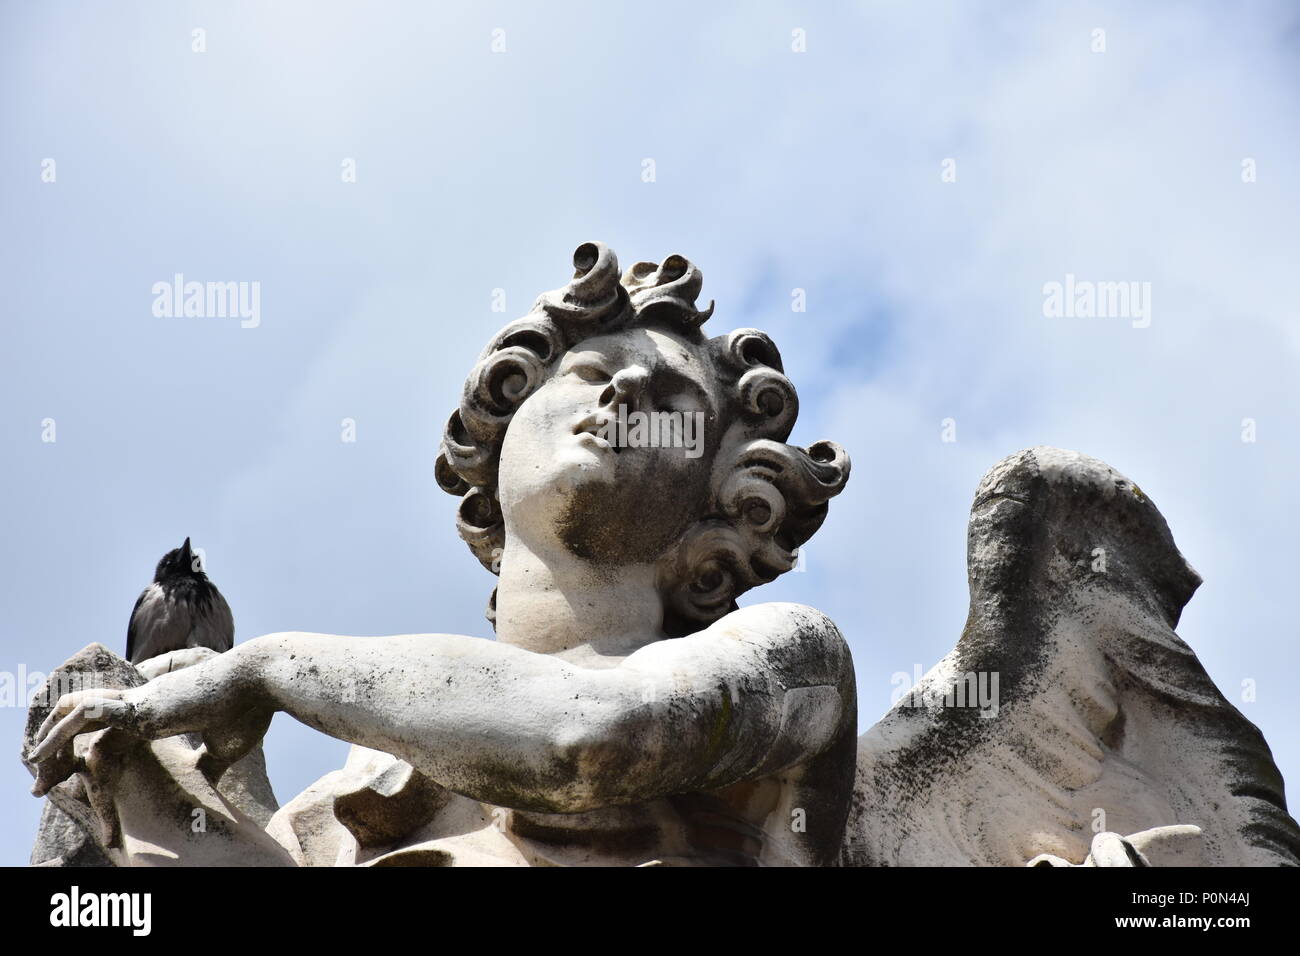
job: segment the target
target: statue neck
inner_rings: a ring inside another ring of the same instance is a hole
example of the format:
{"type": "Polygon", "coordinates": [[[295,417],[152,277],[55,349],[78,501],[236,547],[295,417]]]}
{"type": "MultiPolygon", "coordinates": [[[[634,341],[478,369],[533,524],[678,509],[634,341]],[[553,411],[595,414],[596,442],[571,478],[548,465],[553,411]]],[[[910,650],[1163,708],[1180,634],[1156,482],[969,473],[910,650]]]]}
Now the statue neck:
{"type": "Polygon", "coordinates": [[[663,637],[662,628],[662,600],[657,590],[654,565],[596,566],[566,552],[548,553],[545,561],[521,542],[508,542],[501,559],[496,602],[496,640],[539,653],[557,654],[584,647],[598,655],[622,656],[663,637]]]}

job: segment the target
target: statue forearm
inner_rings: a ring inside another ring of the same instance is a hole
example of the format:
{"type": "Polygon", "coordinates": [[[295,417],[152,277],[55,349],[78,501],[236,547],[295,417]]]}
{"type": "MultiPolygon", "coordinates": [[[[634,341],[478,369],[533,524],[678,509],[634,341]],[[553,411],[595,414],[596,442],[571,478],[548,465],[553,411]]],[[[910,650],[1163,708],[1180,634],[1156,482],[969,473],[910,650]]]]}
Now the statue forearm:
{"type": "Polygon", "coordinates": [[[582,755],[594,729],[607,725],[616,705],[590,673],[556,659],[485,640],[452,635],[417,635],[365,638],[291,633],[270,635],[245,644],[255,676],[250,695],[335,738],[395,754],[450,790],[500,805],[549,809],[559,808],[582,775],[582,755]]]}
{"type": "Polygon", "coordinates": [[[665,642],[609,669],[578,668],[558,658],[484,640],[448,634],[363,638],[291,633],[265,636],[240,647],[248,662],[230,661],[236,673],[253,674],[249,696],[337,738],[397,755],[448,789],[497,805],[549,811],[575,811],[646,799],[703,786],[717,787],[805,756],[831,739],[826,730],[843,710],[837,689],[826,685],[785,688],[749,659],[761,651],[740,641],[697,639],[691,643],[665,642]]]}

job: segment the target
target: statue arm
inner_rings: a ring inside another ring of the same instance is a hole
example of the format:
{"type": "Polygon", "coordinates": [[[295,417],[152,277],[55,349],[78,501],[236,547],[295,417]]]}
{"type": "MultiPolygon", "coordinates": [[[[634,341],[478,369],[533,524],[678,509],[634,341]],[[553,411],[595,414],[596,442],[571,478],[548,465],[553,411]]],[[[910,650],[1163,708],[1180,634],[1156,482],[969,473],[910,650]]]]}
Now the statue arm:
{"type": "Polygon", "coordinates": [[[495,642],[449,635],[349,639],[303,634],[272,635],[259,646],[258,684],[273,706],[330,735],[400,756],[448,789],[497,805],[546,811],[573,812],[699,789],[714,789],[806,760],[831,744],[853,704],[853,672],[848,650],[835,626],[817,611],[793,605],[767,605],[740,610],[697,635],[648,645],[614,668],[593,669],[495,642]]]}
{"type": "MultiPolygon", "coordinates": [[[[399,756],[448,789],[501,806],[557,812],[573,812],[701,789],[714,789],[800,763],[829,746],[854,708],[851,660],[837,629],[817,611],[795,605],[774,604],[746,608],[689,637],[654,643],[610,669],[593,669],[495,642],[447,634],[356,638],[300,633],[273,634],[248,642],[207,663],[160,677],[146,686],[118,693],[118,699],[81,701],[80,710],[97,712],[99,725],[117,725],[151,738],[199,731],[219,767],[241,756],[249,735],[259,740],[273,711],[283,711],[331,736],[399,756]]],[[[74,718],[79,702],[65,698],[43,731],[45,756],[93,724],[74,718]]]]}

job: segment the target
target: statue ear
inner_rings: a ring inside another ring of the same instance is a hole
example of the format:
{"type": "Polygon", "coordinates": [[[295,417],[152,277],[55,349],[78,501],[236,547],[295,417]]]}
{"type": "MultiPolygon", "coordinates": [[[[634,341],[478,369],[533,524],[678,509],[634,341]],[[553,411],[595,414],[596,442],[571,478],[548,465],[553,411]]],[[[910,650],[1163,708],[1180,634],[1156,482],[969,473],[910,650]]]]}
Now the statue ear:
{"type": "Polygon", "coordinates": [[[661,588],[665,601],[665,619],[670,614],[688,628],[685,633],[707,626],[738,607],[734,599],[748,587],[734,569],[747,559],[744,537],[730,522],[716,517],[700,521],[686,532],[675,552],[661,571],[661,588]]]}

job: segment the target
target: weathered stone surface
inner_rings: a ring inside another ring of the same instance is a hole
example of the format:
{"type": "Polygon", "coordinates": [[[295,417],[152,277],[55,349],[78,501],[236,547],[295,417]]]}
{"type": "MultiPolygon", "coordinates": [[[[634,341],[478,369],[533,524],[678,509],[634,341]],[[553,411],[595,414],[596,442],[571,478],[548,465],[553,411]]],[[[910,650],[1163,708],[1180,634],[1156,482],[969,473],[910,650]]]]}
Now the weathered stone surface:
{"type": "Polygon", "coordinates": [[[1189,647],[1174,632],[1181,610],[1201,580],[1176,549],[1163,517],[1142,490],[1099,460],[1059,449],[1035,448],[1009,457],[988,472],[977,493],[969,528],[970,615],[958,646],[923,679],[919,692],[940,698],[968,673],[999,675],[996,716],[982,716],[979,708],[903,700],[860,740],[855,804],[846,839],[845,861],[854,864],[1021,864],[1043,853],[1075,864],[1097,856],[1096,829],[1108,830],[1101,866],[1125,859],[1116,834],[1135,833],[1129,840],[1163,859],[1200,859],[1207,865],[1296,864],[1300,833],[1285,808],[1282,781],[1262,735],[1217,689],[1189,647]],[[1174,824],[1199,827],[1199,839],[1186,830],[1168,831],[1174,824]]]}
{"type": "Polygon", "coordinates": [[[36,866],[107,867],[115,865],[100,847],[98,841],[70,816],[58,808],[53,801],[47,799],[43,807],[36,838],[30,858],[30,864],[36,866]]]}
{"type": "Polygon", "coordinates": [[[337,791],[333,801],[333,814],[347,829],[362,849],[390,846],[431,820],[447,803],[451,794],[405,762],[389,757],[382,767],[373,767],[356,785],[337,791]]]}
{"type": "Polygon", "coordinates": [[[452,796],[406,763],[382,752],[354,746],[343,769],[327,774],[278,811],[267,830],[287,848],[299,866],[324,866],[355,864],[380,855],[434,818],[452,796]]]}
{"type": "MultiPolygon", "coordinates": [[[[83,735],[49,767],[71,767],[78,772],[50,789],[32,854],[32,864],[68,866],[121,865],[125,862],[117,790],[126,790],[120,777],[121,763],[147,778],[171,775],[159,765],[179,764],[192,774],[200,743],[189,736],[155,742],[153,746],[116,728],[83,735]]],[[[23,749],[24,758],[40,786],[43,780],[34,764],[27,760],[37,734],[55,702],[66,693],[87,692],[89,688],[126,688],[142,686],[147,680],[139,669],[101,645],[91,644],[55,670],[34,697],[28,712],[23,749]]],[[[228,769],[215,789],[185,803],[179,813],[193,823],[195,810],[203,811],[205,827],[208,804],[217,804],[215,833],[220,833],[230,813],[251,818],[235,827],[265,826],[278,807],[266,772],[261,747],[257,746],[228,769]]],[[[188,649],[163,667],[150,660],[157,672],[174,670],[216,656],[209,648],[188,649]]],[[[216,865],[241,862],[225,852],[210,857],[216,865]]],[[[146,854],[158,850],[149,841],[137,839],[146,854]]],[[[175,782],[169,779],[161,789],[175,791],[175,782]]]]}
{"type": "Polygon", "coordinates": [[[62,780],[48,792],[32,855],[32,862],[47,865],[72,865],[73,860],[87,861],[84,865],[116,865],[112,846],[118,838],[115,821],[98,819],[91,805],[92,797],[80,776],[66,779],[73,770],[84,767],[84,752],[69,748],[41,768],[28,759],[39,731],[54,705],[65,694],[97,687],[110,688],[134,687],[144,683],[144,678],[127,662],[99,644],[91,644],[55,669],[29,702],[22,749],[23,761],[39,784],[56,776],[62,780]]]}

